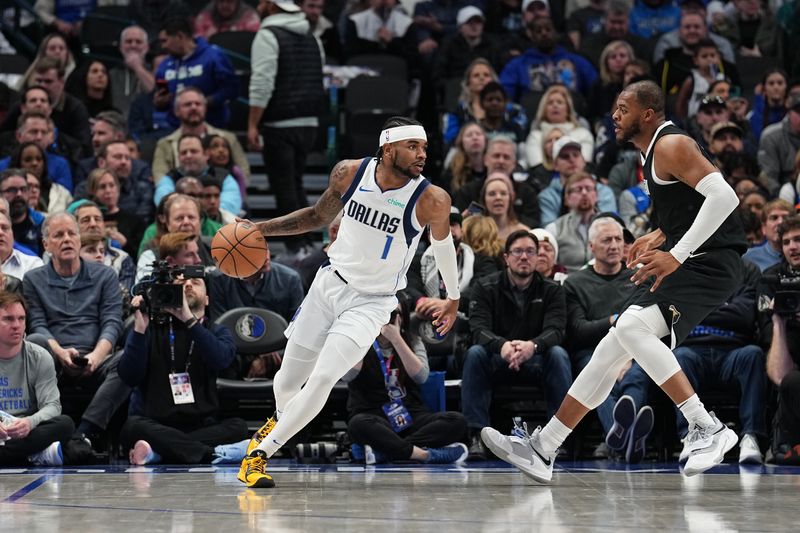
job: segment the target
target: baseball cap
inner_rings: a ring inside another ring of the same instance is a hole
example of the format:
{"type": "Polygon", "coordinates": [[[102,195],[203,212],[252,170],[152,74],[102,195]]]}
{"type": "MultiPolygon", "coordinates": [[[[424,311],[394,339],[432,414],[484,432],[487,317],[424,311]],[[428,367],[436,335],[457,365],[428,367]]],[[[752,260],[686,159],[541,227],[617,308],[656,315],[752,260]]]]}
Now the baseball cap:
{"type": "Polygon", "coordinates": [[[460,9],[457,14],[457,25],[460,26],[464,24],[473,18],[477,17],[485,21],[484,13],[478,8],[474,6],[467,6],[460,9]]]}
{"type": "Polygon", "coordinates": [[[702,99],[699,106],[700,110],[706,109],[715,106],[726,107],[726,103],[720,96],[716,95],[708,95],[702,99]]]}
{"type": "Polygon", "coordinates": [[[553,154],[553,160],[557,159],[561,151],[565,148],[569,146],[573,146],[578,148],[578,150],[581,150],[582,146],[578,142],[567,135],[565,135],[557,139],[553,144],[552,152],[553,154]]]}
{"type": "Polygon", "coordinates": [[[559,249],[557,240],[553,234],[545,229],[541,228],[536,228],[528,231],[537,239],[537,246],[544,242],[549,242],[554,249],[555,255],[557,258],[559,249]]]}
{"type": "Polygon", "coordinates": [[[531,4],[535,2],[538,2],[544,4],[548,9],[549,11],[549,0],[523,0],[522,7],[521,11],[526,11],[531,4]]]}
{"type": "Polygon", "coordinates": [[[286,12],[297,12],[301,11],[300,6],[296,4],[293,0],[270,0],[282,10],[286,12]]]}
{"type": "Polygon", "coordinates": [[[740,138],[743,137],[743,133],[742,129],[738,125],[734,123],[729,121],[725,121],[713,125],[710,131],[710,135],[712,139],[716,137],[718,133],[725,131],[732,131],[736,133],[740,138]]]}
{"type": "Polygon", "coordinates": [[[627,227],[620,215],[614,212],[607,211],[596,214],[592,218],[592,222],[600,218],[608,217],[612,218],[620,224],[623,229],[623,239],[626,244],[630,244],[634,242],[635,238],[631,231],[627,227]]]}
{"type": "Polygon", "coordinates": [[[462,214],[456,206],[451,206],[450,214],[449,219],[450,224],[456,224],[454,223],[462,224],[462,214]]]}

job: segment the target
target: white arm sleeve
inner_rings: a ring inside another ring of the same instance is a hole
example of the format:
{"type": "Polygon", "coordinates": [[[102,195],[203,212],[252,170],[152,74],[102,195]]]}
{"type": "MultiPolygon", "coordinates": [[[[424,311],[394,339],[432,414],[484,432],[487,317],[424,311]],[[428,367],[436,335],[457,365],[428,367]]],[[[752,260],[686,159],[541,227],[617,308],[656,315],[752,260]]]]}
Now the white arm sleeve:
{"type": "Polygon", "coordinates": [[[732,188],[728,185],[720,172],[713,172],[701,179],[695,188],[705,199],[694,221],[689,229],[680,240],[669,252],[678,260],[681,264],[697,249],[710,238],[739,204],[739,200],[732,188]]]}
{"type": "Polygon", "coordinates": [[[454,242],[449,232],[447,237],[440,241],[436,240],[431,233],[430,238],[431,246],[436,264],[444,282],[447,292],[447,297],[453,300],[457,300],[460,298],[458,269],[454,242]]]}

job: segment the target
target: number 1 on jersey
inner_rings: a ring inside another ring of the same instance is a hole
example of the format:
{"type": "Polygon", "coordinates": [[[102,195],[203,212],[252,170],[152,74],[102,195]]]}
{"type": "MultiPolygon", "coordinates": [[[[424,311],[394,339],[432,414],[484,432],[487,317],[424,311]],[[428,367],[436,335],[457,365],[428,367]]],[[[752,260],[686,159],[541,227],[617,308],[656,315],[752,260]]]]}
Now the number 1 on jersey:
{"type": "Polygon", "coordinates": [[[387,235],[386,237],[386,241],[381,257],[382,260],[385,260],[388,256],[389,251],[393,240],[393,236],[391,235],[387,235]]]}

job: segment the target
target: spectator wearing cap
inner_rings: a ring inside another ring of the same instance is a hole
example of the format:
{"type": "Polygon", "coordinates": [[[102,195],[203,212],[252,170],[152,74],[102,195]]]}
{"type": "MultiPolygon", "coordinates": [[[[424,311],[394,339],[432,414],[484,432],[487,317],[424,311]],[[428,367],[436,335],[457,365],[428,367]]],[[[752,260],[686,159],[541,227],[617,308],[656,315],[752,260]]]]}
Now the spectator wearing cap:
{"type": "Polygon", "coordinates": [[[721,155],[727,153],[744,153],[744,141],[742,128],[735,123],[730,121],[716,123],[712,127],[710,133],[709,153],[715,157],[715,165],[721,168],[723,163],[719,160],[721,155]]]}
{"type": "MultiPolygon", "coordinates": [[[[635,284],[630,280],[634,272],[624,264],[624,229],[617,218],[607,213],[600,213],[594,217],[588,231],[588,239],[594,259],[587,267],[571,274],[564,284],[568,311],[567,332],[570,342],[568,347],[574,370],[579,373],[590,360],[595,349],[624,308],[626,303],[635,290],[635,284]]],[[[604,433],[608,434],[614,424],[613,411],[616,403],[623,395],[627,395],[637,408],[646,404],[649,378],[638,363],[634,362],[619,375],[610,396],[598,407],[597,411],[604,433]]],[[[637,462],[642,458],[621,448],[620,444],[626,445],[625,439],[617,438],[615,446],[630,462],[637,462]]],[[[602,451],[602,445],[596,449],[595,457],[607,456],[609,451],[602,451]]],[[[630,431],[631,420],[623,431],[630,431]]]]}
{"type": "Polygon", "coordinates": [[[495,69],[499,69],[499,44],[496,37],[484,32],[485,17],[482,11],[477,7],[470,5],[459,9],[457,16],[457,32],[443,39],[435,60],[433,70],[433,79],[441,83],[453,78],[461,77],[471,62],[480,57],[488,60],[495,69]]]}
{"type": "Polygon", "coordinates": [[[720,123],[731,121],[731,113],[722,97],[714,95],[709,95],[701,100],[697,114],[689,119],[687,125],[687,129],[695,140],[705,149],[708,149],[711,141],[711,130],[714,125],[720,123]]]}
{"type": "Polygon", "coordinates": [[[544,278],[549,279],[562,284],[568,275],[566,267],[556,261],[559,251],[558,243],[554,235],[550,232],[542,228],[536,228],[529,231],[536,236],[539,244],[535,267],[536,271],[540,273],[544,278]]]}
{"type": "Polygon", "coordinates": [[[529,26],[532,42],[519,57],[515,57],[506,64],[499,77],[512,100],[518,103],[523,95],[529,92],[542,92],[555,83],[560,83],[586,97],[592,85],[598,76],[596,69],[587,59],[558,45],[558,34],[550,17],[541,17],[533,20],[529,26]]]}
{"type": "Polygon", "coordinates": [[[458,16],[463,8],[484,4],[478,0],[423,0],[415,4],[412,17],[418,32],[418,38],[422,41],[431,39],[438,43],[445,37],[454,36],[459,25],[458,16]]]}
{"type": "MultiPolygon", "coordinates": [[[[553,176],[548,186],[538,195],[541,225],[547,225],[554,221],[561,215],[564,204],[564,190],[567,179],[574,173],[586,171],[586,161],[581,152],[581,144],[569,136],[565,135],[556,140],[553,144],[553,176]]],[[[613,191],[606,185],[598,182],[596,186],[596,204],[602,211],[617,211],[617,204],[613,191]]]]}
{"type": "Polygon", "coordinates": [[[585,172],[576,172],[568,177],[565,184],[564,202],[568,212],[546,226],[545,229],[553,234],[559,244],[558,262],[564,265],[570,273],[583,267],[593,257],[588,237],[588,229],[593,217],[597,214],[597,184],[593,176],[585,172]]]}
{"type": "MultiPolygon", "coordinates": [[[[446,299],[446,292],[444,284],[435,263],[432,248],[428,247],[422,254],[415,257],[409,269],[408,276],[408,284],[406,291],[414,303],[415,312],[428,320],[433,318],[433,311],[446,299]]],[[[462,227],[462,216],[457,207],[453,206],[450,213],[450,228],[456,252],[459,280],[459,288],[462,294],[462,301],[458,304],[462,311],[466,312],[469,300],[469,287],[474,275],[475,255],[471,247],[462,241],[463,236],[462,227]]]]}
{"type": "Polygon", "coordinates": [[[800,86],[794,86],[788,95],[786,105],[788,112],[781,122],[768,126],[764,131],[761,137],[758,150],[758,162],[762,170],[760,181],[772,194],[776,194],[781,185],[795,178],[795,161],[796,155],[800,149],[800,86]]]}

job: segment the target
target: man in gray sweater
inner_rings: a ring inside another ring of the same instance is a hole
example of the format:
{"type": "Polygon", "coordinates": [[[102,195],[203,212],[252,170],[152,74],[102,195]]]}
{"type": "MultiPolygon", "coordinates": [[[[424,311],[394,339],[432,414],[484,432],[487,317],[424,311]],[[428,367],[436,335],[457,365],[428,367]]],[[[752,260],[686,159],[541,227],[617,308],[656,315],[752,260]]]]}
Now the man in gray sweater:
{"type": "Polygon", "coordinates": [[[71,419],[61,414],[60,398],[52,357],[41,347],[24,341],[26,318],[25,303],[21,296],[15,293],[0,291],[0,466],[21,466],[29,463],[54,466],[63,464],[62,442],[66,442],[72,434],[74,427],[71,419]]]}
{"type": "Polygon", "coordinates": [[[768,126],[761,135],[758,151],[758,163],[762,170],[758,181],[772,194],[776,194],[782,184],[788,181],[793,181],[796,176],[795,162],[797,153],[800,148],[800,85],[795,85],[791,89],[787,99],[786,106],[788,110],[785,117],[778,123],[768,126]]]}
{"type": "Polygon", "coordinates": [[[96,388],[96,393],[83,415],[77,433],[84,435],[95,435],[104,430],[114,413],[127,399],[131,389],[122,383],[115,370],[120,356],[113,351],[122,329],[122,296],[117,276],[113,269],[102,264],[85,262],[79,257],[80,237],[78,223],[71,214],[61,212],[47,216],[42,227],[44,247],[53,256],[50,263],[28,273],[23,281],[23,293],[29,305],[29,340],[47,348],[55,359],[62,388],[74,385],[96,388]]]}

